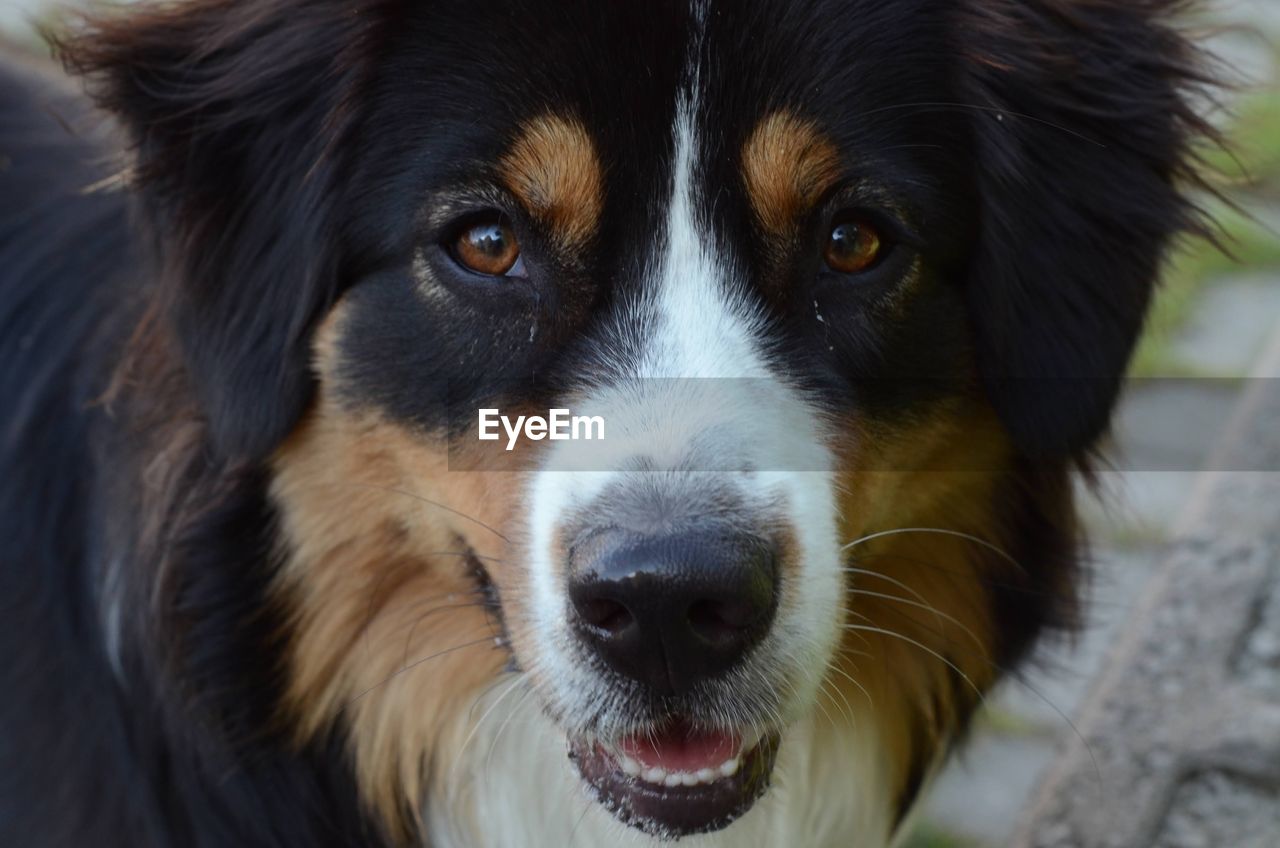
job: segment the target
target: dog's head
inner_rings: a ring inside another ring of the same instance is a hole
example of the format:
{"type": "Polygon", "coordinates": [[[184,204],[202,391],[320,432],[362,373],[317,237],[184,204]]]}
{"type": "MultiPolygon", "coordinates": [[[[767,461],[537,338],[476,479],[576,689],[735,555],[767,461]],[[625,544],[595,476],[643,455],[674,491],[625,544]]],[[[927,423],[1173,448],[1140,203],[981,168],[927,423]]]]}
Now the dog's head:
{"type": "Polygon", "coordinates": [[[348,736],[363,795],[402,834],[426,822],[440,837],[477,845],[534,798],[569,824],[588,812],[563,775],[582,780],[615,816],[651,834],[680,835],[722,828],[752,808],[777,769],[812,833],[887,840],[984,688],[1072,603],[1072,526],[1065,470],[1103,431],[1169,238],[1191,218],[1178,189],[1199,124],[1183,101],[1194,71],[1186,44],[1161,20],[1174,1],[1028,0],[602,3],[213,2],[209,0],[99,25],[72,53],[133,134],[137,183],[161,235],[172,321],[215,448],[229,462],[266,462],[281,535],[275,595],[289,611],[285,716],[299,745],[335,727],[348,736]],[[491,407],[512,418],[562,408],[603,420],[602,443],[477,438],[477,414],[491,407]]]}

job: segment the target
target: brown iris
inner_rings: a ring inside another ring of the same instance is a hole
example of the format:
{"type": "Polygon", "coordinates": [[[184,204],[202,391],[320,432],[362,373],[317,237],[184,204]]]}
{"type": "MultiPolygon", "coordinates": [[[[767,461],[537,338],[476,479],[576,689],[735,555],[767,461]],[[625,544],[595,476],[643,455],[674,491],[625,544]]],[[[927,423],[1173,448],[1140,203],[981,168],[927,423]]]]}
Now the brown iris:
{"type": "Polygon", "coordinates": [[[509,225],[502,221],[491,221],[470,226],[459,235],[454,245],[454,253],[458,261],[466,268],[477,273],[492,276],[500,276],[508,273],[515,265],[520,256],[520,249],[514,233],[509,225]]]}
{"type": "Polygon", "coordinates": [[[829,267],[836,272],[850,274],[864,271],[876,264],[882,252],[882,240],[879,231],[866,218],[852,218],[836,223],[831,230],[824,251],[824,258],[829,267]]]}

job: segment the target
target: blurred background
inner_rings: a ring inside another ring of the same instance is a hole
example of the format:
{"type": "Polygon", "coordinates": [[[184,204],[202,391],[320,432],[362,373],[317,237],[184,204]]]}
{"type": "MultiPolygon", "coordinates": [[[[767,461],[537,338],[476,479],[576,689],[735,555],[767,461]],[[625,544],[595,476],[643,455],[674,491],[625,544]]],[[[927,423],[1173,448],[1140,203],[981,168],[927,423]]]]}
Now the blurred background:
{"type": "MultiPolygon", "coordinates": [[[[1202,14],[1189,21],[1236,87],[1213,114],[1233,146],[1232,154],[1211,150],[1207,155],[1234,207],[1206,197],[1205,203],[1219,221],[1230,256],[1203,242],[1182,245],[1168,269],[1118,413],[1108,457],[1115,469],[1101,473],[1100,494],[1082,493],[1095,573],[1088,603],[1088,627],[1073,644],[1048,645],[1024,682],[1009,681],[990,699],[967,750],[941,775],[908,848],[992,848],[1009,845],[1019,829],[1017,845],[1077,845],[1073,840],[1024,842],[1038,785],[1063,748],[1081,743],[1078,714],[1123,630],[1147,595],[1157,590],[1178,538],[1187,532],[1187,503],[1205,474],[1204,465],[1265,353],[1280,337],[1280,0],[1207,0],[1202,14]]],[[[1213,826],[1156,839],[1153,844],[1195,848],[1273,848],[1280,845],[1280,796],[1272,791],[1264,800],[1272,809],[1250,819],[1249,832],[1223,841],[1213,826]]],[[[1210,798],[1208,816],[1250,817],[1229,797],[1210,798]]],[[[1127,787],[1115,785],[1099,774],[1096,782],[1123,802],[1127,787]]],[[[1264,663],[1280,674],[1280,644],[1269,647],[1264,663]]],[[[1273,526],[1280,529],[1280,505],[1272,504],[1273,526]]]]}
{"type": "MultiPolygon", "coordinates": [[[[1109,454],[1115,468],[1100,475],[1101,493],[1082,496],[1091,533],[1096,574],[1090,597],[1088,627],[1074,643],[1046,645],[1041,662],[1020,681],[1008,682],[990,698],[968,745],[941,777],[906,848],[991,848],[1008,845],[1042,778],[1061,748],[1080,738],[1072,721],[1107,659],[1108,650],[1168,559],[1169,548],[1182,529],[1180,517],[1206,458],[1263,351],[1280,328],[1280,0],[1208,0],[1203,13],[1189,21],[1237,85],[1213,114],[1234,145],[1233,155],[1211,150],[1208,155],[1236,208],[1205,198],[1221,225],[1230,257],[1203,243],[1182,245],[1169,269],[1120,410],[1109,454]]],[[[38,46],[33,24],[48,19],[49,0],[0,0],[0,34],[38,46]]],[[[1280,639],[1261,658],[1280,676],[1280,639]]],[[[1280,846],[1280,820],[1274,826],[1256,846],[1280,846]]],[[[1190,841],[1201,848],[1244,848],[1236,845],[1190,841]]]]}

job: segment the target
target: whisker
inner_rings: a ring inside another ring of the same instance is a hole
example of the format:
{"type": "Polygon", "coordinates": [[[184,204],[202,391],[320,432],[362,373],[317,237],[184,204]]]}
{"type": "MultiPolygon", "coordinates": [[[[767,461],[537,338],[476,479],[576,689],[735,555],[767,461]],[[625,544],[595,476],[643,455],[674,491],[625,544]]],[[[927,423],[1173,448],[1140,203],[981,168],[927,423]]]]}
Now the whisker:
{"type": "Polygon", "coordinates": [[[485,637],[450,647],[439,651],[405,666],[352,698],[343,705],[344,710],[374,690],[384,685],[396,677],[425,663],[456,651],[483,644],[493,644],[493,637],[486,635],[485,637]]]}
{"type": "Polygon", "coordinates": [[[486,608],[487,604],[483,602],[468,602],[470,603],[446,604],[433,607],[420,615],[410,627],[405,640],[402,664],[407,664],[413,636],[416,629],[425,619],[434,614],[442,611],[475,608],[486,608]]]}
{"type": "MultiPolygon", "coordinates": [[[[987,648],[974,634],[950,616],[935,610],[949,619],[968,632],[980,649],[977,658],[998,673],[1016,681],[1034,694],[1057,714],[1084,746],[1090,757],[1099,785],[1102,783],[1101,771],[1091,745],[1066,712],[1059,707],[1041,691],[1028,682],[1020,675],[989,658],[986,654],[987,648]]],[[[960,675],[977,694],[984,705],[989,701],[986,694],[980,691],[969,677],[943,655],[902,634],[872,626],[854,625],[846,625],[849,630],[870,629],[905,641],[927,652],[946,664],[960,675]]],[[[850,681],[862,688],[860,684],[836,666],[830,665],[832,669],[846,676],[850,681]]],[[[905,603],[911,603],[905,599],[897,599],[905,603]]],[[[870,621],[866,616],[858,615],[865,620],[870,621]]]]}
{"type": "MultiPolygon", "coordinates": [[[[417,610],[423,606],[443,600],[479,596],[483,596],[484,592],[481,588],[471,589],[455,590],[428,595],[403,602],[395,611],[399,613],[417,610]]],[[[462,605],[483,606],[486,602],[482,600],[471,602],[462,605]]],[[[390,632],[396,632],[410,625],[403,623],[390,632]]],[[[379,610],[375,609],[375,618],[379,610]]]]}
{"type": "MultiPolygon", "coordinates": [[[[1065,711],[1060,708],[1042,692],[1025,680],[1023,676],[989,658],[986,654],[986,647],[979,642],[981,652],[976,657],[996,672],[1014,681],[1028,689],[1055,712],[1084,746],[1089,756],[1098,781],[1098,786],[1102,786],[1102,777],[1095,753],[1091,745],[1065,711]]],[[[985,694],[979,694],[982,701],[985,705],[988,700],[985,694]]],[[[907,638],[901,634],[894,634],[901,638],[907,638]]],[[[935,654],[945,662],[945,657],[935,654]]]]}
{"type": "MultiPolygon", "coordinates": [[[[492,533],[504,542],[510,542],[509,538],[488,524],[475,517],[442,503],[410,491],[390,486],[359,482],[347,482],[342,485],[373,489],[403,495],[423,503],[436,507],[473,523],[492,533]]],[[[491,557],[475,556],[481,559],[494,559],[491,557]]]]}
{"type": "MultiPolygon", "coordinates": [[[[917,565],[958,580],[969,582],[977,581],[985,586],[994,587],[1030,597],[1043,598],[1051,598],[1060,597],[1058,593],[1042,591],[1020,584],[993,578],[989,575],[969,570],[959,570],[915,557],[888,551],[873,552],[856,554],[856,560],[862,562],[883,559],[897,559],[917,565]]],[[[1109,601],[1091,600],[1091,603],[1109,605],[1109,601]]],[[[874,571],[870,574],[881,574],[874,571]]]]}
{"type": "Polygon", "coordinates": [[[824,715],[829,724],[834,728],[839,726],[833,717],[823,704],[822,694],[827,694],[826,683],[824,680],[819,686],[820,695],[814,700],[814,704],[824,715]]]}
{"type": "Polygon", "coordinates": [[[572,828],[568,842],[571,848],[575,841],[577,832],[594,804],[596,803],[594,799],[589,796],[586,799],[583,811],[576,821],[574,827],[572,828]]]}
{"type": "MultiPolygon", "coordinates": [[[[928,604],[927,600],[924,595],[904,582],[883,573],[851,566],[847,566],[841,569],[845,573],[860,574],[881,579],[907,592],[912,595],[922,604],[928,604]]],[[[849,591],[854,591],[855,587],[849,587],[849,591]]]]}
{"type": "Polygon", "coordinates": [[[832,697],[833,702],[832,692],[839,696],[842,706],[838,705],[841,709],[842,715],[847,719],[849,726],[855,726],[857,722],[850,703],[842,690],[829,679],[825,677],[820,685],[820,691],[828,697],[832,697]]]}
{"type": "MultiPolygon", "coordinates": [[[[870,651],[872,647],[871,643],[864,635],[854,632],[853,635],[861,641],[868,651],[859,651],[858,653],[869,658],[874,658],[870,651]]],[[[847,614],[868,622],[873,623],[870,618],[859,612],[845,608],[844,611],[847,614]]]]}
{"type": "Polygon", "coordinates": [[[842,669],[835,663],[835,659],[839,657],[841,653],[838,653],[828,664],[829,670],[839,673],[862,692],[866,698],[871,709],[875,708],[874,701],[866,687],[849,674],[842,669]]]}
{"type": "Polygon", "coordinates": [[[986,703],[986,695],[960,667],[937,651],[912,638],[891,630],[871,625],[845,625],[846,629],[857,630],[875,633],[904,641],[931,655],[946,665],[957,674],[970,686],[981,701],[986,703]]]}
{"type": "Polygon", "coordinates": [[[984,539],[965,532],[943,528],[921,527],[909,527],[881,531],[863,536],[843,546],[841,550],[848,550],[854,547],[879,538],[907,533],[917,533],[942,535],[965,539],[988,549],[1000,556],[1020,571],[1026,573],[1025,568],[1015,559],[1003,549],[984,539]]]}
{"type": "Polygon", "coordinates": [[[1012,672],[991,661],[993,667],[1033,693],[1052,709],[1065,723],[1080,741],[1089,755],[1100,792],[1103,786],[1103,780],[1100,767],[1095,753],[1090,743],[1067,713],[1059,707],[1036,687],[1027,682],[1023,676],[1012,672]]]}
{"type": "Polygon", "coordinates": [[[459,764],[464,758],[465,751],[485,721],[509,694],[514,691],[517,685],[526,679],[522,676],[517,674],[507,687],[493,702],[489,707],[474,724],[458,750],[452,771],[456,771],[459,764]]]}
{"type": "MultiPolygon", "coordinates": [[[[979,648],[985,651],[986,646],[969,627],[953,616],[943,612],[928,604],[915,601],[890,594],[851,588],[850,593],[888,600],[918,608],[928,611],[938,617],[940,626],[943,619],[959,628],[971,638],[979,648]]],[[[940,637],[945,633],[939,632],[940,637]]]]}
{"type": "Polygon", "coordinates": [[[485,698],[492,692],[500,686],[508,682],[508,674],[518,674],[523,672],[504,672],[499,674],[496,678],[479,692],[472,701],[471,707],[467,710],[468,721],[474,719],[476,711],[485,698]]]}
{"type": "Polygon", "coordinates": [[[520,710],[533,693],[535,689],[531,686],[527,686],[524,693],[515,704],[491,741],[490,748],[486,756],[485,765],[485,770],[486,774],[490,773],[493,753],[501,737],[511,722],[513,718],[520,710]]]}

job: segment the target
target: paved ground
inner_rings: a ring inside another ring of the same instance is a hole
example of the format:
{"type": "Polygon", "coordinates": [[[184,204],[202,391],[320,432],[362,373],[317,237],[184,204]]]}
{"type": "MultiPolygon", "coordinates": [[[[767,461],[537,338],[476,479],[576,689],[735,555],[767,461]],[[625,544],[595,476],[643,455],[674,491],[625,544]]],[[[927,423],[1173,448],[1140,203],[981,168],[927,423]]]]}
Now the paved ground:
{"type": "MultiPolygon", "coordinates": [[[[943,775],[925,811],[925,821],[935,829],[975,846],[1004,846],[1041,773],[1061,746],[1077,736],[1067,717],[1074,716],[1122,627],[1170,552],[1182,507],[1205,473],[1199,471],[1248,380],[1212,379],[1139,381],[1131,386],[1117,417],[1112,455],[1119,470],[1102,474],[1101,498],[1083,492],[1083,507],[1094,543],[1095,583],[1092,589],[1087,628],[1076,645],[1048,645],[1041,666],[1028,672],[1026,684],[1007,683],[992,700],[991,715],[968,752],[943,775]]],[[[1194,320],[1176,336],[1171,347],[1189,362],[1217,362],[1216,373],[1244,375],[1258,358],[1266,332],[1280,326],[1280,281],[1245,272],[1239,278],[1207,288],[1204,309],[1219,315],[1249,316],[1237,324],[1232,320],[1194,320]]],[[[1258,631],[1245,656],[1257,667],[1256,676],[1280,687],[1280,628],[1258,631]]],[[[1246,842],[1212,841],[1203,848],[1245,847],[1246,842]]],[[[1279,596],[1265,612],[1280,620],[1279,596]]],[[[1280,846],[1280,836],[1274,832],[1269,848],[1280,846]]],[[[1202,316],[1199,304],[1191,314],[1202,316]]]]}
{"type": "MultiPolygon", "coordinates": [[[[1142,383],[1123,402],[1117,429],[1118,452],[1130,459],[1120,467],[1169,470],[1120,471],[1103,474],[1103,499],[1086,503],[1085,510],[1094,540],[1096,579],[1089,608],[1089,626],[1077,645],[1048,646],[1042,667],[1028,673],[1027,685],[1011,683],[998,693],[991,708],[994,717],[978,735],[968,755],[943,775],[926,811],[926,820],[976,846],[1005,845],[1019,810],[1026,804],[1042,768],[1051,761],[1057,748],[1077,735],[1065,716],[1074,716],[1116,637],[1169,554],[1172,538],[1182,530],[1175,521],[1204,472],[1188,471],[1200,465],[1247,381],[1210,380],[1142,383]]],[[[1280,627],[1258,631],[1247,645],[1246,660],[1256,678],[1280,690],[1280,627]]],[[[1203,339],[1204,348],[1247,365],[1258,355],[1251,334],[1203,339]]],[[[1242,300],[1228,308],[1249,308],[1254,302],[1247,294],[1253,281],[1224,289],[1242,300]]],[[[1191,356],[1199,349],[1196,326],[1180,342],[1191,356]]],[[[1254,843],[1227,841],[1203,842],[1203,848],[1243,848],[1254,843]]],[[[1279,596],[1263,612],[1280,622],[1279,596]]],[[[1280,846],[1280,831],[1272,830],[1266,848],[1280,846]]],[[[1280,307],[1269,310],[1272,329],[1280,324],[1280,307]]],[[[1166,848],[1189,848],[1198,843],[1168,843],[1166,848]]],[[[1209,781],[1204,789],[1216,791],[1220,784],[1209,781]]]]}
{"type": "Polygon", "coordinates": [[[1270,848],[1280,845],[1280,520],[1280,325],[1268,353],[1261,359],[1211,464],[1220,470],[1205,477],[1184,513],[1179,541],[1141,601],[1106,664],[1105,672],[1078,714],[1082,736],[1052,768],[1012,843],[1019,848],[1270,848]]]}

